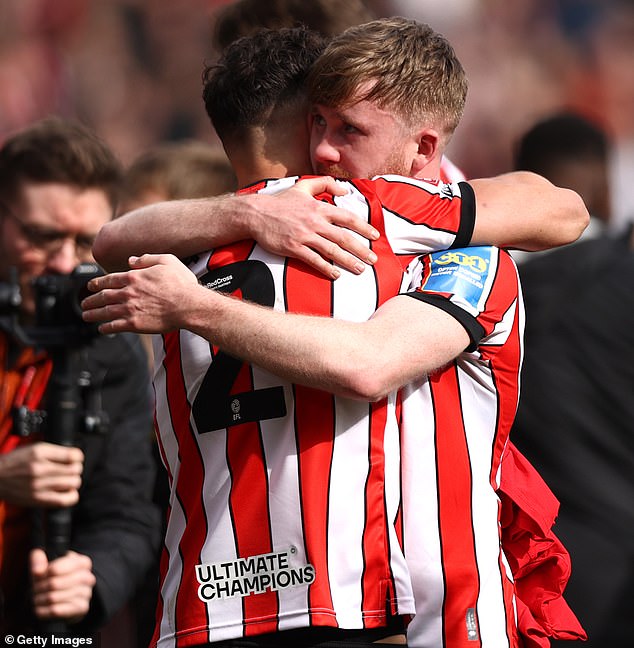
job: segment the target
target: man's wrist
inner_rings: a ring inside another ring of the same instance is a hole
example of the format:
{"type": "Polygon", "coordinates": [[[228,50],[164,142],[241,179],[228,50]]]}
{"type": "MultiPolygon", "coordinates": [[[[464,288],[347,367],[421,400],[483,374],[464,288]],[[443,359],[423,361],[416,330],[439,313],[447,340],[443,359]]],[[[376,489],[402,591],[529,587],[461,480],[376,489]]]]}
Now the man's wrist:
{"type": "Polygon", "coordinates": [[[242,239],[251,239],[256,240],[261,229],[260,225],[262,220],[262,201],[264,196],[257,194],[246,194],[244,195],[236,195],[235,199],[237,207],[234,219],[237,231],[242,239]]]}

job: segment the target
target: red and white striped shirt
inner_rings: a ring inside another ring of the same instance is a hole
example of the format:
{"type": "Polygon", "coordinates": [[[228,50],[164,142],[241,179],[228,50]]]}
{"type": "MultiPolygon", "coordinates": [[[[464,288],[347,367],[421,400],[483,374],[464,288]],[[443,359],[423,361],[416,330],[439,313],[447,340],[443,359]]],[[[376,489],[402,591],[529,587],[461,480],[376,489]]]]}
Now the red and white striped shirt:
{"type": "MultiPolygon", "coordinates": [[[[185,330],[155,339],[156,422],[161,452],[171,483],[170,511],[161,568],[161,589],[154,645],[185,646],[314,625],[350,628],[383,627],[387,614],[409,615],[415,612],[410,579],[391,514],[400,502],[399,437],[396,393],[376,404],[354,401],[285,382],[258,367],[242,364],[185,330]]],[[[343,182],[349,193],[334,202],[364,217],[384,235],[370,244],[380,260],[359,276],[343,271],[337,282],[328,281],[299,262],[270,255],[252,241],[244,241],[203,255],[191,266],[204,284],[278,309],[362,321],[413,280],[402,271],[410,256],[469,242],[476,212],[470,186],[415,181],[392,176],[378,179],[343,182]]],[[[258,184],[259,191],[274,192],[288,187],[296,178],[258,184]]]]}
{"type": "Polygon", "coordinates": [[[501,648],[518,646],[512,577],[501,547],[498,495],[500,464],[518,404],[524,313],[517,270],[510,254],[493,247],[475,247],[434,253],[425,258],[414,296],[444,309],[457,318],[470,334],[473,346],[446,367],[402,389],[402,442],[404,546],[416,598],[416,614],[408,629],[408,645],[414,648],[501,648]]]}

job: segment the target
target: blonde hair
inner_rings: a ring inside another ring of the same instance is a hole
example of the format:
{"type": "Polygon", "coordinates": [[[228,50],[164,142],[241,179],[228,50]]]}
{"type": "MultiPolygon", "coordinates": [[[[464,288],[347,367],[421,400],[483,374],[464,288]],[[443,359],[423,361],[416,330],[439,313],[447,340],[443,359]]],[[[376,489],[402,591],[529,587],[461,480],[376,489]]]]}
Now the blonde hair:
{"type": "Polygon", "coordinates": [[[463,68],[449,42],[428,25],[400,17],[390,17],[351,27],[333,39],[314,65],[308,78],[309,99],[314,103],[336,108],[345,108],[363,99],[377,102],[380,107],[390,109],[410,126],[423,125],[438,127],[448,140],[460,121],[464,108],[467,91],[467,79],[463,68]],[[361,87],[365,89],[362,97],[358,94],[361,87]]]}

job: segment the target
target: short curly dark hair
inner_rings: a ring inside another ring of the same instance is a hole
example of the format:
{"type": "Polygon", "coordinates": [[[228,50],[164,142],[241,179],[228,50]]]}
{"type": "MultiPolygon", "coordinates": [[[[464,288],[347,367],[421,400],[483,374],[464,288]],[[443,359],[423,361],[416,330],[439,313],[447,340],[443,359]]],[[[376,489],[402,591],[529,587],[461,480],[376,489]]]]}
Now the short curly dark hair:
{"type": "Polygon", "coordinates": [[[223,141],[240,136],[240,132],[246,128],[263,125],[270,116],[273,110],[305,100],[304,85],[309,69],[324,49],[326,41],[320,34],[303,26],[294,28],[264,29],[253,35],[240,38],[229,46],[217,63],[206,66],[203,73],[203,97],[207,113],[218,135],[223,141]]]}

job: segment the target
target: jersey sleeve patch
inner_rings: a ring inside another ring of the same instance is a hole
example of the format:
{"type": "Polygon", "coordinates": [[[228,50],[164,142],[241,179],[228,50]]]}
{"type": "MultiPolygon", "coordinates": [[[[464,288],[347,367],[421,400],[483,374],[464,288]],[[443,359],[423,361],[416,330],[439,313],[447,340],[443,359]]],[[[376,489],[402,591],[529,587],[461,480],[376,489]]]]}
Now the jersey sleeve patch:
{"type": "Polygon", "coordinates": [[[485,334],[485,330],[478,318],[484,309],[487,298],[490,292],[492,279],[497,267],[497,248],[482,246],[432,253],[423,258],[422,277],[416,289],[406,294],[444,310],[450,314],[462,324],[471,339],[470,351],[475,350],[485,334]]]}
{"type": "Polygon", "coordinates": [[[488,290],[488,283],[489,271],[496,264],[491,262],[495,248],[482,246],[434,253],[427,256],[425,275],[419,290],[426,293],[435,293],[444,295],[456,302],[463,304],[475,317],[481,310],[481,303],[488,290]]]}

